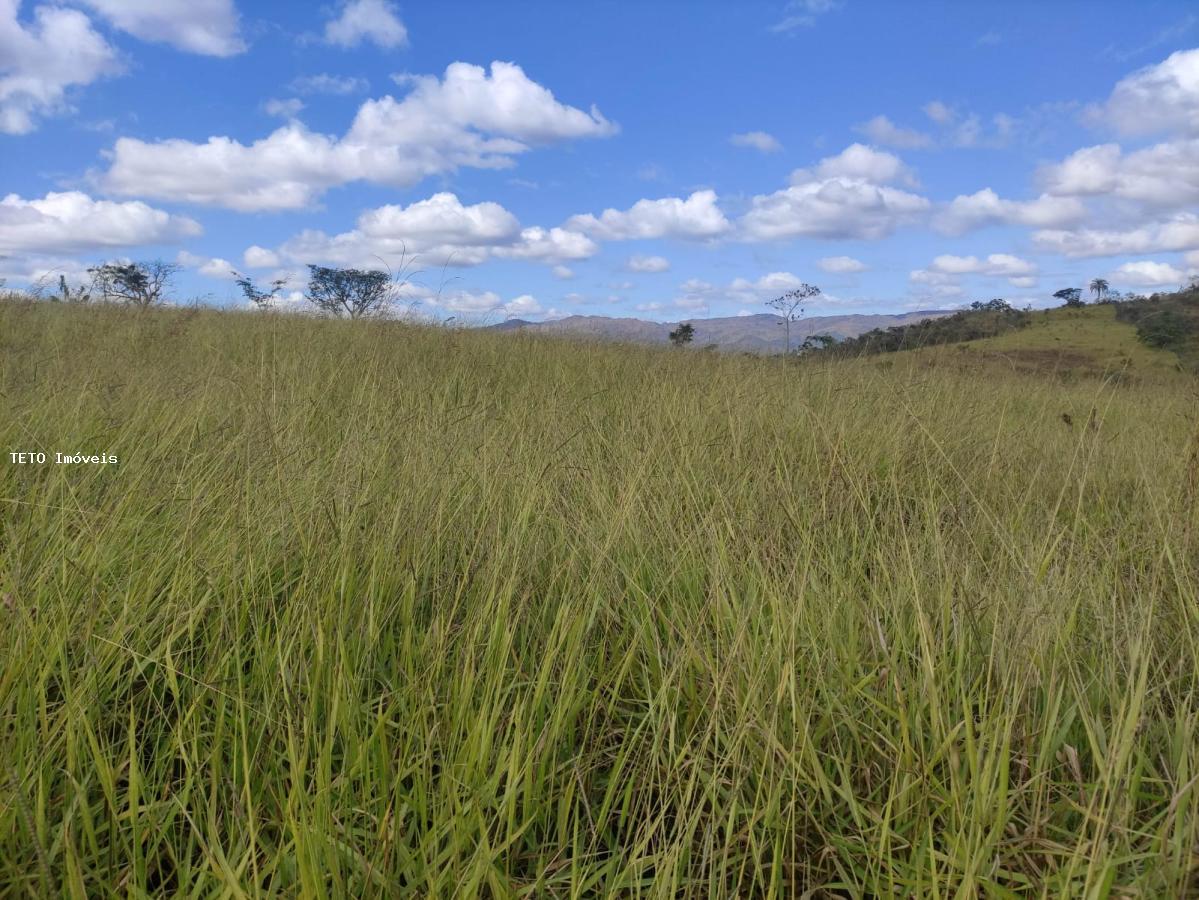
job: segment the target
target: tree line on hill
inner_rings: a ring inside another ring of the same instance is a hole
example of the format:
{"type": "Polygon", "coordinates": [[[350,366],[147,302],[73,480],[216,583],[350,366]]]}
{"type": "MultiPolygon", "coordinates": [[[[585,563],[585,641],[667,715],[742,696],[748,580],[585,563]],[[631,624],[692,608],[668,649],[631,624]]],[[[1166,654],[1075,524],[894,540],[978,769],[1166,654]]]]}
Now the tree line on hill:
{"type": "MultiPolygon", "coordinates": [[[[40,283],[31,291],[33,296],[57,302],[79,303],[98,302],[119,303],[141,308],[156,306],[166,302],[174,277],[182,268],[177,264],[155,260],[105,263],[87,269],[89,282],[71,285],[61,273],[56,284],[40,283]]],[[[309,276],[303,297],[315,310],[333,317],[356,319],[381,314],[395,301],[412,276],[411,259],[404,255],[398,272],[308,265],[309,276]]],[[[235,282],[247,301],[258,310],[269,310],[278,304],[288,283],[286,278],[275,279],[263,290],[250,276],[231,270],[235,282]]]]}
{"type": "MultiPolygon", "coordinates": [[[[827,335],[814,335],[797,349],[801,353],[818,352],[826,356],[843,357],[887,353],[992,337],[1028,326],[1032,321],[1032,308],[1016,309],[1002,298],[975,302],[967,308],[945,317],[865,332],[859,336],[838,341],[827,335]]],[[[1106,280],[1097,278],[1088,285],[1097,305],[1114,305],[1116,320],[1136,325],[1138,339],[1150,347],[1173,350],[1181,356],[1189,354],[1199,363],[1199,278],[1193,278],[1188,285],[1175,292],[1157,293],[1150,296],[1112,291],[1106,280]]],[[[1086,307],[1082,288],[1070,287],[1055,291],[1052,296],[1068,308],[1086,307]]]]}
{"type": "MultiPolygon", "coordinates": [[[[809,335],[798,347],[792,348],[790,327],[804,316],[804,304],[822,294],[820,287],[805,283],[765,303],[779,313],[786,332],[786,354],[819,354],[836,357],[879,354],[992,337],[1030,325],[1032,308],[1017,309],[1001,298],[977,302],[950,315],[909,324],[876,329],[840,341],[828,334],[809,335]]],[[[1106,279],[1093,278],[1088,286],[1096,304],[1115,305],[1116,320],[1135,325],[1139,340],[1151,347],[1173,351],[1199,370],[1199,276],[1178,291],[1145,296],[1111,290],[1106,279]]],[[[334,317],[356,319],[382,314],[411,280],[413,259],[404,254],[398,272],[308,265],[309,277],[303,297],[316,311],[334,317]]],[[[106,263],[89,268],[90,283],[73,286],[61,274],[53,291],[44,283],[32,292],[58,302],[85,303],[93,300],[148,307],[164,303],[173,278],[181,266],[157,260],[151,261],[106,263]]],[[[232,271],[235,283],[251,306],[265,311],[277,305],[289,281],[279,277],[261,289],[250,276],[232,271]]],[[[1067,308],[1085,307],[1082,287],[1064,287],[1051,294],[1067,308]]],[[[685,322],[670,333],[669,340],[678,348],[694,340],[694,326],[685,322]]]]}

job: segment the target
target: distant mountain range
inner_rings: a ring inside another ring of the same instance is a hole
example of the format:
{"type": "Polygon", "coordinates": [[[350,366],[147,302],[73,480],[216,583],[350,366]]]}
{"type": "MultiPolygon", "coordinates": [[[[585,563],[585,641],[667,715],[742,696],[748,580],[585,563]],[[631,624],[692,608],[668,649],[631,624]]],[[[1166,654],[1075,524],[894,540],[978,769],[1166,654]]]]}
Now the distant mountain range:
{"type": "MultiPolygon", "coordinates": [[[[661,344],[669,343],[669,335],[681,322],[664,323],[631,318],[596,316],[572,316],[543,323],[514,319],[485,327],[491,330],[504,331],[524,330],[552,334],[573,334],[611,340],[661,344]]],[[[785,331],[782,317],[772,314],[681,320],[695,327],[694,347],[713,345],[723,350],[762,353],[782,353],[785,348],[785,331]]],[[[807,317],[791,324],[791,347],[798,346],[808,335],[826,334],[841,339],[853,337],[876,328],[886,328],[951,315],[952,310],[924,310],[896,315],[844,315],[807,317]]]]}

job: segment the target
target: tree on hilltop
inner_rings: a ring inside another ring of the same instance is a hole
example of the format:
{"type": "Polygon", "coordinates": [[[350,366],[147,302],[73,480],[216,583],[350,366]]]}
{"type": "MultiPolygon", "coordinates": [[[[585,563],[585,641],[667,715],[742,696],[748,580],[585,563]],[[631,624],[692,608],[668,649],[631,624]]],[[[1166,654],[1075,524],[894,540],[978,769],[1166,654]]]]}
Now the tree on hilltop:
{"type": "Polygon", "coordinates": [[[669,338],[673,345],[677,347],[681,347],[693,341],[695,329],[693,325],[689,323],[680,323],[678,327],[669,333],[669,338]]]}
{"type": "Polygon", "coordinates": [[[1054,292],[1053,297],[1062,301],[1066,307],[1076,308],[1084,305],[1081,296],[1082,292],[1080,288],[1064,288],[1054,292]]]}
{"type": "Polygon", "coordinates": [[[811,298],[818,296],[822,293],[820,288],[803,282],[798,288],[788,291],[781,296],[767,302],[766,305],[779,311],[782,317],[785,329],[786,353],[790,354],[791,350],[790,333],[790,325],[802,318],[804,311],[802,304],[811,298]]]}
{"type": "Polygon", "coordinates": [[[180,266],[160,260],[123,263],[108,263],[87,269],[92,278],[94,287],[104,300],[122,302],[141,307],[148,307],[162,303],[175,274],[180,270],[180,266]]]}

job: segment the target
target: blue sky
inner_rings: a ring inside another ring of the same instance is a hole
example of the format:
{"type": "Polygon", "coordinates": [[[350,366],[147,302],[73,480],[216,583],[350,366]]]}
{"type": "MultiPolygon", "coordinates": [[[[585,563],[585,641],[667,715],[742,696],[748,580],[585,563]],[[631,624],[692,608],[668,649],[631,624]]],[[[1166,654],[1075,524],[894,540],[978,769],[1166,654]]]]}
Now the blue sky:
{"type": "Polygon", "coordinates": [[[872,3],[860,0],[718,3],[391,3],[384,0],[337,0],[324,5],[217,0],[0,0],[0,275],[14,286],[63,273],[74,281],[99,260],[161,258],[181,263],[177,294],[239,304],[230,269],[302,288],[305,264],[399,267],[405,250],[416,273],[407,300],[428,315],[484,320],[599,314],[671,319],[765,311],[764,301],[803,281],[826,292],[809,314],[944,308],[995,296],[1043,307],[1054,290],[1104,276],[1114,288],[1144,292],[1172,288],[1199,271],[1199,19],[1189,3],[872,3]]]}

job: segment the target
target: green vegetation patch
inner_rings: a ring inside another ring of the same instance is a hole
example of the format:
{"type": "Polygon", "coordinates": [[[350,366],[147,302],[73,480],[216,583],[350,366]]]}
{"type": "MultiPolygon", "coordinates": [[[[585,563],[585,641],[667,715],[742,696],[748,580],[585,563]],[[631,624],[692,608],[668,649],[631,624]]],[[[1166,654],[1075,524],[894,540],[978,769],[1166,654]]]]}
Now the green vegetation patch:
{"type": "Polygon", "coordinates": [[[394,897],[1195,896],[1199,822],[1199,437],[1192,380],[1179,374],[1150,383],[930,369],[918,354],[808,364],[497,334],[253,313],[0,303],[0,896],[312,896],[394,897]],[[117,456],[118,464],[55,465],[53,452],[117,456]],[[47,452],[50,463],[12,462],[9,451],[47,452]]]}

